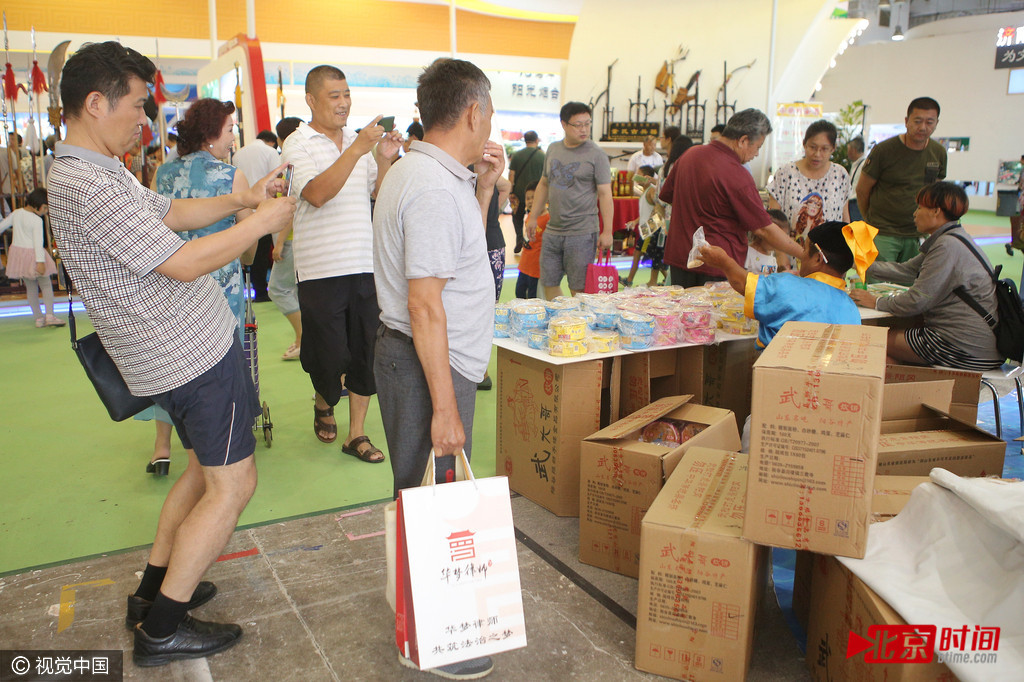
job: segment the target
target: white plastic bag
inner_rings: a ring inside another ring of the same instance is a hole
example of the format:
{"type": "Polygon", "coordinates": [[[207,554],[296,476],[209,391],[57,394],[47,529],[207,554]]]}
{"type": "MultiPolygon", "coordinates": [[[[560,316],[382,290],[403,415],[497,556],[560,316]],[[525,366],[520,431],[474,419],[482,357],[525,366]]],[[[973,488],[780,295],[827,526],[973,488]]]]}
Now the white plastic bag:
{"type": "Polygon", "coordinates": [[[688,256],[687,269],[695,269],[702,266],[703,262],[700,256],[700,248],[709,244],[704,235],[703,225],[695,231],[693,238],[693,244],[688,256]]]}

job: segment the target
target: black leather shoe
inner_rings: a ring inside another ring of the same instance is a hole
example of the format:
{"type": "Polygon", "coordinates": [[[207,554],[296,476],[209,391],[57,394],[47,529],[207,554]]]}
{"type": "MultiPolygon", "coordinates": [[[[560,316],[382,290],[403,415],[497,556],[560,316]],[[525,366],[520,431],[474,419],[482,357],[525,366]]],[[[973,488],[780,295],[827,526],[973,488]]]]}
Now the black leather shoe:
{"type": "MultiPolygon", "coordinates": [[[[146,618],[154,602],[132,595],[127,596],[127,614],[125,620],[126,629],[131,630],[146,618]]],[[[201,581],[197,586],[188,604],[189,611],[210,601],[217,593],[218,589],[214,583],[207,581],[201,581]]]]}
{"type": "Polygon", "coordinates": [[[150,667],[163,665],[175,660],[179,660],[205,657],[226,650],[238,642],[242,635],[242,628],[236,624],[213,623],[197,620],[187,614],[174,634],[161,638],[151,638],[139,625],[134,628],[134,645],[133,658],[135,665],[142,667],[150,667]]]}

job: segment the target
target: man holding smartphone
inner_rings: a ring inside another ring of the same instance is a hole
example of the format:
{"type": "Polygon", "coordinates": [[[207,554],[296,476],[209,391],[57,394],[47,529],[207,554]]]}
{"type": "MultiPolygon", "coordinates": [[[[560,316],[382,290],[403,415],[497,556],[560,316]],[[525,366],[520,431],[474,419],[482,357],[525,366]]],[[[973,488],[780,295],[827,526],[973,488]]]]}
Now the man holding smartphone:
{"type": "Polygon", "coordinates": [[[320,441],[331,444],[338,438],[333,409],[347,388],[349,395],[349,431],[341,450],[369,464],[384,462],[384,454],[368,439],[363,428],[371,395],[377,393],[373,372],[374,343],[379,316],[373,273],[373,239],[370,200],[400,149],[403,137],[394,131],[386,134],[379,115],[357,134],[347,127],[352,97],[344,73],[332,66],[320,65],[310,71],[305,81],[306,101],[313,115],[310,124],[302,124],[285,142],[282,159],[294,166],[291,195],[299,199],[293,223],[293,246],[303,338],[299,357],[304,370],[309,374],[315,391],[314,432],[320,441]]]}

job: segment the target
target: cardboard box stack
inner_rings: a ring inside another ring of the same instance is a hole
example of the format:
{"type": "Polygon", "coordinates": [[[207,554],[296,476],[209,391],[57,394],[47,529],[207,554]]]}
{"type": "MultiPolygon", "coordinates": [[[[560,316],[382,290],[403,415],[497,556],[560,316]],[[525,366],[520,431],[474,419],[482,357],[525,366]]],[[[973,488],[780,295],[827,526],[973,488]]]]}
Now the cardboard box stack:
{"type": "Polygon", "coordinates": [[[732,411],[695,404],[690,396],[675,396],[658,400],[623,419],[587,437],[580,447],[580,510],[579,557],[582,562],[637,578],[639,563],[641,520],[684,455],[690,448],[699,446],[736,451],[741,443],[732,411]],[[671,425],[686,424],[685,442],[678,444],[662,441],[650,442],[658,427],[667,423],[671,425]]]}
{"type": "Polygon", "coordinates": [[[743,680],[751,655],[754,618],[768,550],[741,538],[747,477],[747,455],[695,446],[688,451],[643,519],[639,579],[639,596],[637,620],[636,668],[681,680],[743,680]]]}
{"type": "Polygon", "coordinates": [[[880,430],[886,350],[886,330],[881,328],[790,322],[785,324],[754,365],[750,463],[743,537],[761,544],[862,558],[865,549],[880,430]]]}

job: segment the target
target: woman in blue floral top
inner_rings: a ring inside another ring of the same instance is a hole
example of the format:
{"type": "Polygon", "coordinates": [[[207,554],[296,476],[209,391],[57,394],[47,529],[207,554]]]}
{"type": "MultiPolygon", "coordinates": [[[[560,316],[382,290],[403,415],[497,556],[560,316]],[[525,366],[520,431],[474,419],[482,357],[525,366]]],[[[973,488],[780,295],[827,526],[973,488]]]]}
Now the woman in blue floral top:
{"type": "MultiPolygon", "coordinates": [[[[172,199],[213,197],[249,189],[249,184],[243,173],[226,162],[234,145],[234,123],[232,118],[235,108],[232,103],[206,98],[193,103],[177,126],[179,157],[158,167],[155,179],[155,191],[172,199]]],[[[237,332],[241,341],[244,331],[245,300],[241,261],[235,260],[210,274],[219,283],[238,324],[237,332]]],[[[153,455],[146,472],[164,476],[169,472],[171,424],[170,416],[156,406],[138,414],[136,419],[157,421],[157,432],[153,455]]],[[[192,240],[228,229],[252,211],[244,210],[205,228],[179,232],[183,239],[192,240]]],[[[256,242],[241,258],[246,264],[251,263],[257,246],[256,242]]]]}
{"type": "MultiPolygon", "coordinates": [[[[206,98],[193,103],[177,127],[179,157],[157,168],[155,191],[172,199],[214,197],[249,188],[248,181],[240,171],[226,162],[234,145],[234,123],[232,118],[235,108],[232,103],[206,98]]],[[[238,322],[238,333],[241,340],[244,329],[244,291],[241,263],[236,260],[211,274],[220,285],[238,322]]],[[[192,240],[230,228],[236,223],[236,216],[232,215],[206,228],[181,232],[183,239],[192,240]]],[[[247,264],[252,263],[256,244],[242,256],[247,264]]],[[[246,217],[240,213],[237,220],[246,217]]]]}

